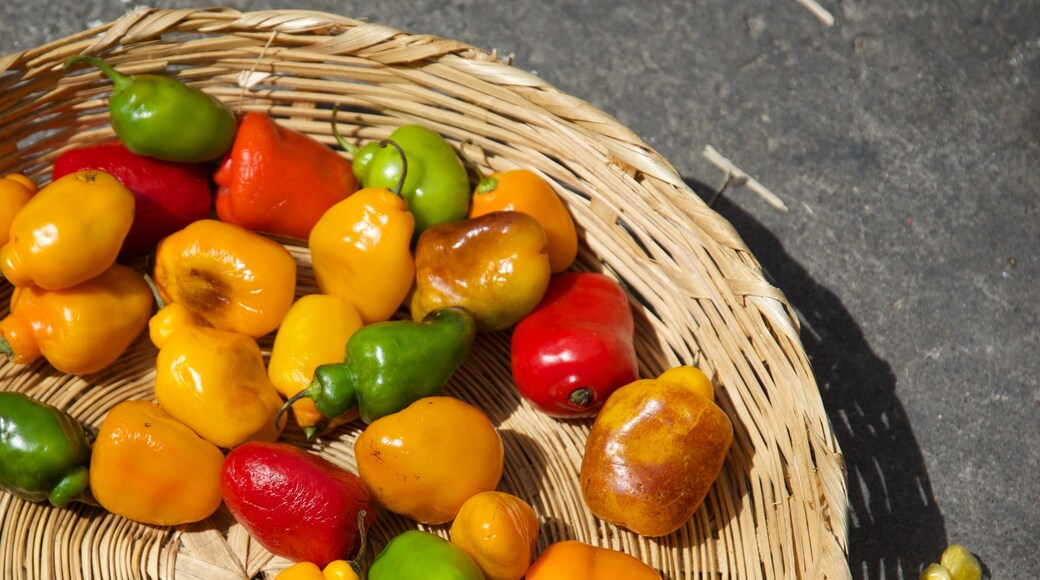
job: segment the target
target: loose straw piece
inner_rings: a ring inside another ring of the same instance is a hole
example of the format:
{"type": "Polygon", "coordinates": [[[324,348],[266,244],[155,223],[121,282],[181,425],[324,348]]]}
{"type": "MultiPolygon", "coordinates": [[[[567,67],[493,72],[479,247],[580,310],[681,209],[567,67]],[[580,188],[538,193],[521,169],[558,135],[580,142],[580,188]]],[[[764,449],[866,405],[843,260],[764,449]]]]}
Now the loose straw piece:
{"type": "Polygon", "coordinates": [[[800,4],[811,12],[815,16],[826,26],[830,27],[834,25],[835,21],[834,16],[814,0],[797,0],[800,4]]]}
{"type": "Polygon", "coordinates": [[[738,167],[731,161],[723,156],[716,150],[708,144],[703,151],[703,156],[715,165],[724,171],[735,181],[743,184],[758,195],[771,206],[781,211],[787,212],[789,209],[782,199],[738,167]]]}

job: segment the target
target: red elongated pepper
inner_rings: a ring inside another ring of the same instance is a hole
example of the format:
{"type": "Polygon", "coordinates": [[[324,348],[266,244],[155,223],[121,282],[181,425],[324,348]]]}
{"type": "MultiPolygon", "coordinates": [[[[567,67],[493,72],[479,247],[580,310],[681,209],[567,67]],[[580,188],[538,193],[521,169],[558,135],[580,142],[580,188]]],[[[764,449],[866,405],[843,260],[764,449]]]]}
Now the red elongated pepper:
{"type": "Polygon", "coordinates": [[[603,274],[584,272],[568,272],[553,278],[543,299],[535,309],[514,327],[511,344],[511,362],[514,381],[521,395],[538,409],[551,416],[562,418],[594,416],[612,392],[637,378],[638,364],[634,343],[634,322],[625,291],[617,282],[603,274]]]}
{"type": "Polygon", "coordinates": [[[351,162],[326,145],[308,135],[280,125],[265,113],[249,112],[241,118],[234,144],[213,177],[218,186],[216,197],[216,211],[219,219],[251,230],[306,240],[312,228],[326,210],[353,193],[358,187],[351,162]]]}

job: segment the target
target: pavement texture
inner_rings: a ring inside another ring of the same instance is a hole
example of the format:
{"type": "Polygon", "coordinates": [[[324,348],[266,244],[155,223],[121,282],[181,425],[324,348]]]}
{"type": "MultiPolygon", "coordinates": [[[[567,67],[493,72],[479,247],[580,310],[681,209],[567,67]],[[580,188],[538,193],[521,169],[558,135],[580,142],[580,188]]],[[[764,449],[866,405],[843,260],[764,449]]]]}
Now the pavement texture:
{"type": "MultiPolygon", "coordinates": [[[[242,10],[285,8],[321,10],[463,41],[513,58],[513,63],[618,118],[669,159],[695,190],[708,197],[721,187],[725,174],[702,154],[709,145],[780,197],[789,211],[778,211],[746,185],[730,184],[713,206],[731,221],[803,318],[803,339],[847,461],[850,504],[850,566],[855,578],[913,578],[949,544],[960,542],[975,553],[993,579],[1035,578],[1040,564],[1040,302],[1040,3],[1027,0],[918,0],[818,0],[826,14],[816,14],[799,0],[644,0],[640,2],[424,0],[253,2],[227,0],[224,5],[242,10]]],[[[22,50],[118,17],[135,4],[109,0],[4,1],[0,6],[0,53],[22,50]]],[[[152,7],[204,7],[210,3],[156,0],[152,7]]]]}

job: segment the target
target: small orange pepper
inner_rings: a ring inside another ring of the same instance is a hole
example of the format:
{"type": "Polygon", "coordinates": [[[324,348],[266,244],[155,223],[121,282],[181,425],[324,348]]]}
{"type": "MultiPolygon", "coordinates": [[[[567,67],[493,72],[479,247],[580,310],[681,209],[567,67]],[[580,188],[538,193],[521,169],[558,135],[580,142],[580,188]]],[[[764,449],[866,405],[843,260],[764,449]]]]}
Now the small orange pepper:
{"type": "Polygon", "coordinates": [[[557,273],[566,270],[576,258],[578,246],[576,226],[564,203],[549,183],[538,174],[528,169],[514,169],[485,176],[481,175],[479,184],[474,192],[469,217],[473,218],[498,211],[518,211],[532,216],[539,222],[546,234],[551,271],[557,273]]]}
{"type": "Polygon", "coordinates": [[[616,579],[635,580],[661,580],[661,575],[642,561],[626,553],[573,540],[568,540],[552,544],[543,551],[527,571],[525,580],[612,580],[616,579]]]}
{"type": "MultiPolygon", "coordinates": [[[[290,398],[309,386],[314,378],[314,371],[319,365],[343,362],[348,339],[364,324],[357,309],[349,302],[341,297],[327,294],[310,294],[300,298],[293,304],[279,328],[273,344],[268,364],[268,376],[275,387],[285,398],[290,398]]],[[[350,421],[357,417],[357,413],[347,412],[330,419],[318,411],[312,399],[302,398],[293,403],[292,409],[298,425],[303,429],[309,440],[316,433],[350,421]]]]}
{"type": "Polygon", "coordinates": [[[224,458],[219,449],[199,437],[191,430],[150,401],[132,400],[122,402],[113,407],[102,421],[92,451],[89,474],[91,490],[98,503],[108,511],[135,521],[154,525],[171,526],[202,520],[214,513],[221,504],[220,475],[224,458]]]}
{"type": "Polygon", "coordinates": [[[0,246],[8,242],[11,223],[19,210],[26,204],[37,191],[37,185],[33,180],[22,174],[14,173],[3,176],[0,180],[0,246]]]}
{"type": "Polygon", "coordinates": [[[537,517],[532,507],[519,497],[501,491],[485,491],[472,496],[462,505],[450,528],[450,541],[469,555],[480,568],[487,580],[520,580],[532,562],[539,530],[537,517]]]}
{"type": "Polygon", "coordinates": [[[299,562],[285,569],[275,576],[275,580],[359,580],[359,577],[348,561],[342,560],[335,560],[322,569],[312,562],[299,562]]]}

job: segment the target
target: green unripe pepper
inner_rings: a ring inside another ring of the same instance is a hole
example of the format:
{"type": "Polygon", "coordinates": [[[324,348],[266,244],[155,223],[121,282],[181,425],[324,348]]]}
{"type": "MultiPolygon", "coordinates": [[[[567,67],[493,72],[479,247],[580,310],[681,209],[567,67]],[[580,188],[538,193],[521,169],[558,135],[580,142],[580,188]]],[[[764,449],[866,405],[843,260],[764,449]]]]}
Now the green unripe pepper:
{"type": "Polygon", "coordinates": [[[281,416],[296,400],[307,397],[313,400],[318,411],[327,417],[334,418],[356,406],[361,419],[367,423],[389,414],[399,411],[418,399],[439,394],[452,374],[466,356],[475,338],[476,326],[472,315],[460,306],[432,310],[422,321],[394,320],[369,324],[356,331],[347,342],[345,360],[341,363],[319,365],[310,385],[288,400],[279,412],[276,423],[280,422],[281,416]]]}
{"type": "Polygon", "coordinates": [[[196,88],[190,87],[171,77],[151,74],[128,76],[119,73],[101,59],[86,55],[77,55],[65,60],[65,69],[83,60],[98,68],[112,80],[114,87],[108,103],[111,126],[121,142],[134,153],[167,161],[194,163],[217,159],[229,150],[235,138],[237,123],[234,113],[218,99],[196,88]]]}
{"type": "Polygon", "coordinates": [[[35,502],[47,500],[55,506],[63,507],[74,500],[95,504],[89,490],[88,466],[91,454],[90,444],[86,431],[75,419],[65,412],[20,393],[4,391],[0,393],[0,488],[18,497],[35,502]]]}
{"type": "MultiPolygon", "coordinates": [[[[436,132],[422,125],[404,125],[394,130],[388,139],[400,145],[406,154],[408,170],[400,194],[408,203],[409,209],[415,218],[414,240],[431,225],[465,219],[468,215],[471,197],[471,192],[466,168],[453,147],[436,132]]],[[[333,117],[333,132],[340,144],[353,155],[353,172],[364,187],[380,187],[393,190],[400,181],[404,165],[397,151],[380,146],[379,142],[371,142],[359,148],[345,141],[338,132],[333,117]]]]}
{"type": "Polygon", "coordinates": [[[368,574],[368,580],[484,580],[484,576],[477,564],[460,548],[446,540],[432,533],[418,530],[409,530],[395,536],[375,558],[368,574]]]}

